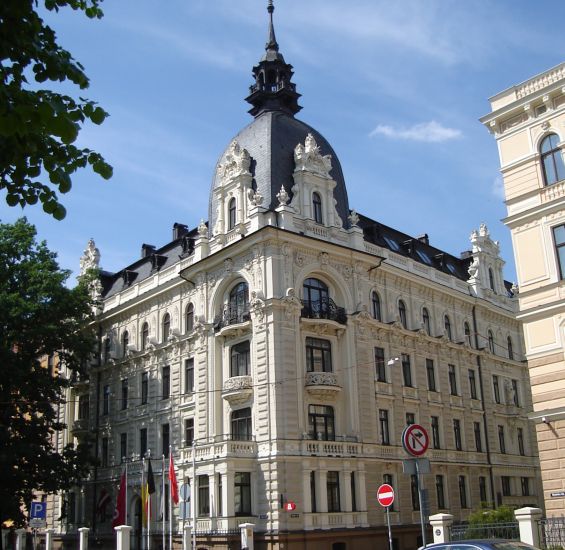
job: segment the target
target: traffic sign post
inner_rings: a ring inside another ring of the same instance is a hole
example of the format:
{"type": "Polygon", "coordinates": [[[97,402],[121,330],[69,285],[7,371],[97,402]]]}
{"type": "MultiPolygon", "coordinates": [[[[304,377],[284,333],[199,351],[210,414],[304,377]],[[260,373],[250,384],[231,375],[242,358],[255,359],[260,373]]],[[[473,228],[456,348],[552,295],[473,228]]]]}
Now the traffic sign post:
{"type": "Polygon", "coordinates": [[[389,550],[393,550],[391,530],[389,510],[394,501],[395,496],[393,487],[388,484],[382,484],[377,491],[377,499],[380,505],[386,508],[387,525],[388,529],[389,546],[389,550]]]}

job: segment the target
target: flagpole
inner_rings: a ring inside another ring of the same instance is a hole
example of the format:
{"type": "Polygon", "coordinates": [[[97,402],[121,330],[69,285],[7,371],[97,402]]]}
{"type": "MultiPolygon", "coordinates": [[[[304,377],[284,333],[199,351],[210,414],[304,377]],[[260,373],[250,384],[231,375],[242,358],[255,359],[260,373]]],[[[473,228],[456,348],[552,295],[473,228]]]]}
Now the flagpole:
{"type": "Polygon", "coordinates": [[[154,482],[154,476],[151,467],[150,456],[150,450],[147,451],[148,457],[148,461],[147,484],[147,500],[148,504],[147,515],[147,550],[151,550],[151,510],[152,512],[151,503],[151,494],[155,491],[154,482]],[[149,486],[150,480],[149,474],[151,473],[152,493],[149,486]]]}
{"type": "Polygon", "coordinates": [[[165,489],[165,456],[166,455],[162,454],[162,491],[161,495],[162,511],[162,542],[163,550],[166,550],[166,534],[165,517],[166,513],[165,506],[166,508],[165,489]]]}
{"type": "Polygon", "coordinates": [[[127,491],[128,483],[128,471],[127,460],[125,463],[125,524],[128,525],[128,489],[127,491]]]}
{"type": "Polygon", "coordinates": [[[173,446],[169,445],[169,550],[173,550],[173,517],[172,494],[172,488],[171,469],[173,457],[172,452],[172,447],[173,446]]]}
{"type": "Polygon", "coordinates": [[[196,442],[195,438],[192,443],[192,492],[191,504],[192,512],[192,531],[193,549],[191,550],[196,550],[196,463],[195,458],[196,442]]]}
{"type": "Polygon", "coordinates": [[[141,548],[144,550],[146,543],[146,536],[145,538],[147,519],[147,504],[146,500],[147,496],[145,484],[145,460],[146,459],[142,458],[142,466],[141,489],[141,496],[142,504],[141,508],[142,520],[141,548]]]}

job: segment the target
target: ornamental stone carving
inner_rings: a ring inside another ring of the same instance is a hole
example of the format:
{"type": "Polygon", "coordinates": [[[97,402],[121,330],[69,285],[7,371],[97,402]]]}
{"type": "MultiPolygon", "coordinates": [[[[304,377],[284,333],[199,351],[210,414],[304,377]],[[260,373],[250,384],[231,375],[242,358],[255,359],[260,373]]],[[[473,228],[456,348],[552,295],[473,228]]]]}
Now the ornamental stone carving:
{"type": "Polygon", "coordinates": [[[83,253],[83,255],[80,259],[80,276],[85,275],[88,270],[93,269],[99,269],[100,253],[93,239],[90,239],[87,244],[87,246],[83,253]]]}
{"type": "Polygon", "coordinates": [[[221,177],[224,181],[228,181],[242,175],[251,175],[249,171],[251,160],[249,153],[246,149],[240,147],[239,143],[235,140],[233,140],[230,145],[226,154],[224,163],[220,164],[218,169],[221,177]]]}
{"type": "Polygon", "coordinates": [[[237,404],[248,400],[253,393],[253,382],[251,376],[238,376],[232,377],[224,381],[222,393],[223,398],[227,400],[231,404],[237,404]]]}
{"type": "Polygon", "coordinates": [[[332,168],[331,161],[331,155],[322,155],[318,146],[312,134],[307,134],[304,146],[300,143],[295,147],[294,156],[296,171],[307,171],[318,175],[325,178],[329,178],[329,172],[332,168]]]}
{"type": "Polygon", "coordinates": [[[250,189],[248,192],[248,196],[250,203],[254,206],[259,206],[263,203],[264,197],[257,191],[252,190],[254,189],[250,189]]]}
{"type": "Polygon", "coordinates": [[[201,238],[207,238],[208,234],[208,229],[203,219],[201,219],[200,223],[198,226],[198,232],[201,238]]]}
{"type": "Polygon", "coordinates": [[[310,372],[306,374],[305,387],[309,394],[319,399],[332,399],[341,391],[341,387],[338,384],[337,374],[329,372],[310,372]]]}
{"type": "Polygon", "coordinates": [[[285,206],[287,205],[290,198],[289,194],[285,190],[284,186],[281,186],[281,188],[279,192],[276,196],[279,202],[279,206],[285,206]]]}
{"type": "Polygon", "coordinates": [[[359,217],[356,211],[354,210],[353,209],[348,217],[351,227],[357,226],[359,221],[359,217]]]}

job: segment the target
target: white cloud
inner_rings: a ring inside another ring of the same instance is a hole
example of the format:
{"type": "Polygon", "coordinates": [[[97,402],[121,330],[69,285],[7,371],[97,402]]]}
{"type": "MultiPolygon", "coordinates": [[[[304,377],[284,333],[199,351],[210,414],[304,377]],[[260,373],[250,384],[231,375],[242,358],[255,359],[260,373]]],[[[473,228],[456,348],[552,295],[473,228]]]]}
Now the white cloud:
{"type": "Polygon", "coordinates": [[[432,143],[437,143],[460,138],[463,134],[460,130],[446,127],[433,120],[428,122],[417,124],[410,127],[395,127],[387,125],[378,125],[375,129],[370,132],[369,136],[373,137],[380,134],[392,139],[416,141],[432,143]]]}
{"type": "Polygon", "coordinates": [[[492,194],[499,199],[505,200],[505,193],[503,181],[503,179],[499,174],[493,181],[491,191],[492,189],[492,194]]]}

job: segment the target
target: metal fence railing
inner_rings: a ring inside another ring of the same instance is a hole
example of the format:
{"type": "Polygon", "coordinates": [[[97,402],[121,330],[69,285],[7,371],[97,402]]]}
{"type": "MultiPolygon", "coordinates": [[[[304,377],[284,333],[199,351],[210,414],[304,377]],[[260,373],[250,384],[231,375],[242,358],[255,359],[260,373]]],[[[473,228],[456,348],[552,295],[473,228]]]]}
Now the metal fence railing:
{"type": "Polygon", "coordinates": [[[540,537],[540,545],[547,550],[560,550],[565,548],[565,517],[553,517],[551,518],[545,518],[539,521],[540,537]]]}
{"type": "Polygon", "coordinates": [[[454,524],[451,528],[451,540],[455,541],[473,539],[488,539],[497,538],[513,540],[519,540],[519,529],[517,521],[508,523],[497,523],[474,526],[467,524],[454,524]]]}

